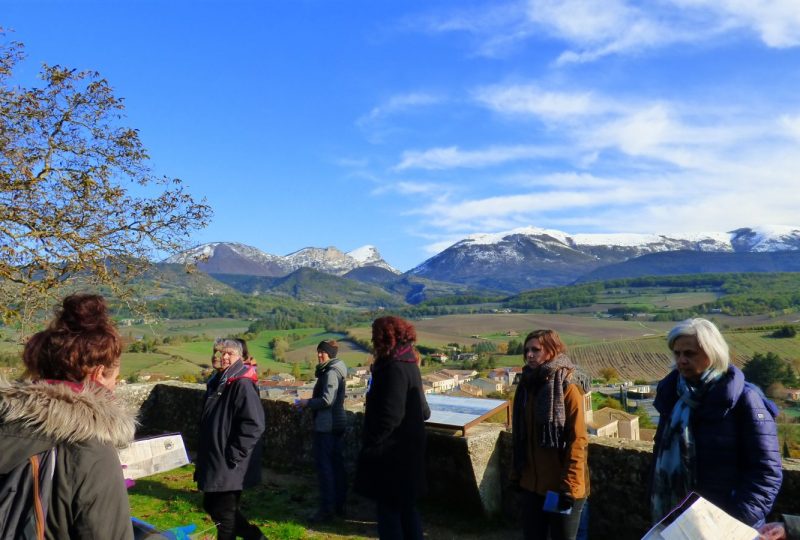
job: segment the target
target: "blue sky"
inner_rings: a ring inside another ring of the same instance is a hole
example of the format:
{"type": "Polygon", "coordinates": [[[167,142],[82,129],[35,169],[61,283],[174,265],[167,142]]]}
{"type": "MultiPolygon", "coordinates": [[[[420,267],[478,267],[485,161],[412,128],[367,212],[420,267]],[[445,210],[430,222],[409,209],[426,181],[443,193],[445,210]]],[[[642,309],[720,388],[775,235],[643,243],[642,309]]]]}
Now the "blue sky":
{"type": "Polygon", "coordinates": [[[68,1],[2,0],[0,24],[26,45],[28,58],[18,73],[21,82],[33,76],[42,62],[99,71],[126,101],[127,124],[139,129],[157,173],[184,179],[193,195],[206,197],[216,212],[212,222],[193,241],[238,241],[281,256],[308,246],[335,246],[346,251],[371,243],[397,268],[406,271],[465,235],[532,226],[575,232],[707,232],[759,225],[800,225],[800,9],[796,0],[660,0],[468,1],[464,0],[186,1],[68,1]]]}

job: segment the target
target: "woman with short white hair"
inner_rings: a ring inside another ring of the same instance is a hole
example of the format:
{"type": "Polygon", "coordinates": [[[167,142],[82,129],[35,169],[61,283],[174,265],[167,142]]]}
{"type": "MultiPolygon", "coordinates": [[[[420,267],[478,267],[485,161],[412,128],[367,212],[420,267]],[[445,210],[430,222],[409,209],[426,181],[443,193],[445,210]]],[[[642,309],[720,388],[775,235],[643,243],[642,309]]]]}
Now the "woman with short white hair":
{"type": "Polygon", "coordinates": [[[690,492],[694,491],[744,523],[754,527],[762,525],[774,502],[782,482],[782,470],[775,420],[778,410],[755,385],[746,382],[743,373],[731,363],[728,345],[716,326],[706,319],[694,318],[679,323],[668,334],[667,341],[675,361],[675,368],[659,383],[654,404],[660,415],[655,441],[651,499],[654,522],[660,520],[690,492]]]}

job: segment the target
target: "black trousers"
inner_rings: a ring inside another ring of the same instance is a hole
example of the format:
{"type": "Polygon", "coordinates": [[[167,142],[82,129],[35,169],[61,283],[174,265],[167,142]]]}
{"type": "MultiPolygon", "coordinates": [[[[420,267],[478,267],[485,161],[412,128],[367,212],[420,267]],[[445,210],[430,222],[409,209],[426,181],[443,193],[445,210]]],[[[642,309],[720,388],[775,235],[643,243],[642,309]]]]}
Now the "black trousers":
{"type": "Polygon", "coordinates": [[[343,514],[345,510],[347,483],[347,477],[342,454],[342,434],[315,432],[313,439],[313,450],[319,483],[320,497],[319,510],[320,514],[343,514]]]}
{"type": "Polygon", "coordinates": [[[581,519],[582,510],[586,499],[575,499],[570,515],[543,511],[544,496],[523,489],[520,498],[523,527],[523,533],[525,540],[545,540],[549,538],[553,540],[575,540],[581,519]]]}
{"type": "Polygon", "coordinates": [[[250,524],[246,517],[240,512],[240,505],[241,491],[229,491],[225,492],[204,492],[203,499],[203,508],[210,516],[216,525],[217,529],[217,539],[222,540],[235,540],[238,536],[247,540],[257,540],[263,537],[261,531],[254,525],[250,524]]]}
{"type": "Polygon", "coordinates": [[[409,500],[396,505],[378,501],[376,506],[378,531],[380,540],[423,540],[423,531],[421,518],[414,500],[409,500]]]}

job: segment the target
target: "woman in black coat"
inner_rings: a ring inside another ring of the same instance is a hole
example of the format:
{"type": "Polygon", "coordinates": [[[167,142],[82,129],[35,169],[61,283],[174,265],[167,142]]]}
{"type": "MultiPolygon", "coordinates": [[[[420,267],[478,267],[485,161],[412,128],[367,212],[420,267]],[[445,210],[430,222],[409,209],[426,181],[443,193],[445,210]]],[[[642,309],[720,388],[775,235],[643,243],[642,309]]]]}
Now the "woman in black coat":
{"type": "Polygon", "coordinates": [[[414,326],[401,318],[389,316],[376,319],[371,327],[375,359],[372,369],[372,380],[366,401],[362,448],[359,458],[355,491],[376,501],[379,539],[423,539],[421,520],[416,505],[416,499],[426,491],[425,462],[425,421],[431,414],[425,398],[418,365],[419,361],[414,345],[416,334],[414,326]]]}

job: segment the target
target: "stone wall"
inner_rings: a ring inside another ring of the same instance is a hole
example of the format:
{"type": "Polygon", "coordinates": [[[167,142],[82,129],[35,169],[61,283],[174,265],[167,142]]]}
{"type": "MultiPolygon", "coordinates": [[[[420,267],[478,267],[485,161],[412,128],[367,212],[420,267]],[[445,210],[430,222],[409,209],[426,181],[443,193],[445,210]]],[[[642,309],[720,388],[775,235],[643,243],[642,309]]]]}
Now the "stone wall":
{"type": "MultiPolygon", "coordinates": [[[[516,521],[518,512],[517,495],[507,481],[511,463],[511,434],[498,425],[484,424],[471,429],[467,438],[444,431],[429,429],[428,460],[429,498],[436,501],[436,507],[451,512],[454,517],[479,513],[516,521]]],[[[649,498],[647,492],[647,477],[652,458],[652,443],[592,437],[590,441],[589,460],[591,472],[590,537],[602,539],[638,540],[649,526],[649,498]]],[[[168,432],[181,432],[190,451],[197,443],[197,428],[204,389],[202,385],[182,383],[153,384],[121,387],[118,394],[140,410],[140,436],[168,432]]],[[[283,470],[310,470],[312,465],[311,446],[312,423],[310,413],[295,410],[289,403],[262,399],[267,419],[264,465],[283,470]]],[[[800,461],[788,459],[784,467],[784,482],[775,508],[777,512],[800,513],[800,461]]],[[[348,412],[348,423],[345,435],[345,457],[349,472],[354,471],[359,446],[362,421],[360,413],[348,412]]]]}

